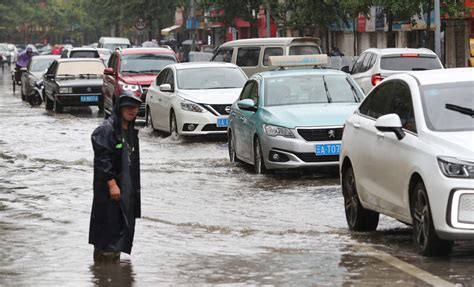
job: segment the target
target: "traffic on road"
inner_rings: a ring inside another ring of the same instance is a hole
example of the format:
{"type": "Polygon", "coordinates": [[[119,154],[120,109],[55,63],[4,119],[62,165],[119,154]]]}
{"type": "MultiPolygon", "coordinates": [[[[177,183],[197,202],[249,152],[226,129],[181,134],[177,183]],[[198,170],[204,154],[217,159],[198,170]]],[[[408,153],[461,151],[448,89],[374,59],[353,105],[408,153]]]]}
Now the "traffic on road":
{"type": "Polygon", "coordinates": [[[179,58],[170,47],[133,47],[123,39],[102,37],[97,48],[64,48],[60,56],[36,55],[30,50],[26,67],[14,65],[1,73],[0,84],[1,129],[0,149],[0,285],[71,285],[106,284],[146,286],[160,284],[336,285],[473,286],[474,236],[474,68],[444,69],[436,54],[426,49],[367,49],[350,67],[331,68],[331,58],[321,52],[316,40],[301,38],[254,39],[230,42],[217,49],[211,62],[179,63],[179,58]],[[122,256],[119,263],[111,266],[93,262],[87,236],[92,197],[93,153],[90,138],[92,131],[112,114],[123,92],[128,92],[141,102],[137,118],[140,141],[142,218],[137,220],[133,254],[122,256]]]}

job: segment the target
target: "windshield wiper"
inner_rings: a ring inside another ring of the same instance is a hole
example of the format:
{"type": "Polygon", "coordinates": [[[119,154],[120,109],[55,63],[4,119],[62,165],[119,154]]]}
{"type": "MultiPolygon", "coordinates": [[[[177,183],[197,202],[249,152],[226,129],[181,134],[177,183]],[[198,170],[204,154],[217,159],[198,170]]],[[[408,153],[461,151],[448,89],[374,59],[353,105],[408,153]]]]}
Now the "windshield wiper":
{"type": "Polygon", "coordinates": [[[325,80],[325,77],[323,77],[324,87],[325,87],[326,93],[328,100],[329,103],[332,103],[332,99],[330,93],[328,89],[327,84],[325,80]]]}
{"type": "Polygon", "coordinates": [[[151,69],[149,70],[144,70],[140,72],[145,73],[149,72],[152,73],[157,73],[161,72],[161,70],[151,69]]]}
{"type": "Polygon", "coordinates": [[[210,87],[206,88],[203,89],[226,89],[237,88],[235,87],[210,87]]]}
{"type": "Polygon", "coordinates": [[[429,70],[427,68],[412,68],[412,71],[420,71],[429,70]]]}
{"type": "Polygon", "coordinates": [[[89,73],[85,73],[83,74],[79,74],[79,77],[82,78],[86,78],[90,79],[91,76],[95,76],[98,77],[102,75],[100,74],[93,74],[89,73]]]}
{"type": "Polygon", "coordinates": [[[66,78],[70,77],[75,78],[76,76],[77,75],[69,74],[58,74],[57,77],[66,77],[66,78]]]}
{"type": "Polygon", "coordinates": [[[452,104],[446,104],[445,107],[446,109],[459,112],[459,113],[464,114],[470,116],[474,118],[474,110],[469,108],[464,107],[452,104]]]}
{"type": "Polygon", "coordinates": [[[124,73],[132,73],[136,74],[143,73],[141,71],[127,70],[121,72],[124,73]]]}

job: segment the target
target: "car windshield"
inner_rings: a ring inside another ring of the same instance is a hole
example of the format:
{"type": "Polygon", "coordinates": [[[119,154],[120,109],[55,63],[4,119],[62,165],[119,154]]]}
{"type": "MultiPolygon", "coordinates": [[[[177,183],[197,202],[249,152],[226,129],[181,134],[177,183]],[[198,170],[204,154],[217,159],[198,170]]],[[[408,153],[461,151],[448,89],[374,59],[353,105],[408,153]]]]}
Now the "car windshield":
{"type": "Polygon", "coordinates": [[[466,82],[443,84],[426,85],[421,88],[423,108],[425,116],[425,120],[429,130],[446,132],[453,131],[474,131],[474,118],[472,115],[474,107],[474,81],[466,82]]]}
{"type": "Polygon", "coordinates": [[[430,70],[437,69],[442,69],[442,67],[436,56],[426,55],[428,56],[406,56],[398,55],[396,56],[385,56],[381,58],[381,62],[380,66],[382,70],[405,71],[430,70]]]}
{"type": "Polygon", "coordinates": [[[70,58],[98,58],[98,52],[94,51],[71,51],[70,56],[70,58]]]}
{"type": "Polygon", "coordinates": [[[209,67],[207,68],[195,68],[178,70],[177,75],[178,88],[183,89],[195,90],[198,89],[217,89],[238,88],[242,88],[247,80],[246,77],[240,69],[229,67],[209,67]]]}
{"type": "Polygon", "coordinates": [[[111,43],[109,44],[104,44],[103,47],[108,49],[110,50],[114,50],[120,48],[129,48],[132,46],[128,44],[119,44],[115,43],[111,43]]]}
{"type": "Polygon", "coordinates": [[[171,55],[166,55],[144,54],[139,54],[135,55],[124,55],[121,60],[121,73],[148,73],[157,74],[166,66],[170,64],[176,63],[175,57],[171,55]]]}
{"type": "Polygon", "coordinates": [[[291,46],[289,50],[289,55],[305,55],[320,54],[320,51],[318,46],[310,45],[298,45],[296,46],[291,46]]]}
{"type": "Polygon", "coordinates": [[[58,69],[56,75],[59,76],[70,76],[93,75],[102,75],[105,67],[102,61],[74,61],[72,62],[63,62],[59,64],[58,69]]]}
{"type": "Polygon", "coordinates": [[[302,104],[331,103],[359,103],[363,96],[349,79],[346,75],[302,75],[300,76],[270,78],[265,80],[265,98],[264,102],[266,106],[293,105],[302,104]]]}
{"type": "Polygon", "coordinates": [[[33,58],[30,65],[30,71],[35,72],[42,72],[46,70],[54,60],[55,59],[37,59],[33,58]]]}

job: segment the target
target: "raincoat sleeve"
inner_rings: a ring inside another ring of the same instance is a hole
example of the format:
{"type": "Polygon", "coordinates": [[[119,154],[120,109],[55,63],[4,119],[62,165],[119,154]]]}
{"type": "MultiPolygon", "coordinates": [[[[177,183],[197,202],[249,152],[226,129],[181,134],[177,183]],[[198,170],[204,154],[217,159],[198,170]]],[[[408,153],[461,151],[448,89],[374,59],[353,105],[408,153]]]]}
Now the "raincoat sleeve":
{"type": "Polygon", "coordinates": [[[116,178],[117,176],[113,166],[113,155],[115,147],[114,136],[112,127],[105,125],[101,125],[93,132],[91,137],[94,154],[94,168],[102,172],[105,177],[106,181],[116,178]]]}

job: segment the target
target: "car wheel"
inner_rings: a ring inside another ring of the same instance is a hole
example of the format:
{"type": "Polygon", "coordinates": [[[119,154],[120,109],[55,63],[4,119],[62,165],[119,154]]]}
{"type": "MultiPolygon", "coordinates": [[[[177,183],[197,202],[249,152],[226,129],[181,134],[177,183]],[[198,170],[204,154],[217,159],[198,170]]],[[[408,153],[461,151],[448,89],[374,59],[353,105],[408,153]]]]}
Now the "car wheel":
{"type": "Polygon", "coordinates": [[[53,103],[47,95],[43,96],[45,97],[45,107],[46,111],[51,111],[53,108],[53,103]]]}
{"type": "Polygon", "coordinates": [[[149,107],[147,105],[146,112],[146,125],[151,127],[153,129],[151,130],[156,130],[156,129],[153,124],[152,115],[151,115],[149,107]]]}
{"type": "Polygon", "coordinates": [[[235,162],[239,161],[236,154],[235,148],[235,144],[233,138],[232,131],[229,131],[228,136],[228,146],[229,156],[230,162],[235,162]]]}
{"type": "Polygon", "coordinates": [[[20,88],[20,92],[22,101],[26,101],[28,100],[27,97],[23,91],[23,89],[21,85],[20,88]]]}
{"type": "Polygon", "coordinates": [[[350,230],[359,231],[373,231],[377,228],[379,220],[379,213],[366,209],[361,205],[358,194],[356,184],[356,180],[354,175],[353,168],[350,166],[343,171],[342,178],[342,188],[344,200],[345,211],[346,219],[348,226],[350,230]]]}
{"type": "Polygon", "coordinates": [[[177,140],[179,140],[180,136],[178,131],[178,127],[176,117],[173,111],[171,111],[170,120],[170,131],[172,139],[177,140]]]}
{"type": "Polygon", "coordinates": [[[263,174],[267,172],[264,161],[261,146],[258,137],[255,139],[254,146],[254,172],[257,174],[263,174]]]}
{"type": "Polygon", "coordinates": [[[62,113],[63,111],[63,106],[58,102],[56,98],[55,98],[53,103],[54,107],[54,111],[57,113],[62,113]]]}
{"type": "Polygon", "coordinates": [[[425,186],[421,181],[415,186],[412,210],[413,224],[414,240],[420,254],[426,256],[441,256],[449,254],[453,245],[453,241],[443,240],[438,237],[434,229],[434,226],[431,214],[429,202],[425,186]]]}
{"type": "Polygon", "coordinates": [[[41,97],[39,93],[35,91],[34,94],[29,96],[28,99],[29,104],[33,107],[35,107],[41,105],[42,101],[41,97]]]}

